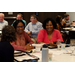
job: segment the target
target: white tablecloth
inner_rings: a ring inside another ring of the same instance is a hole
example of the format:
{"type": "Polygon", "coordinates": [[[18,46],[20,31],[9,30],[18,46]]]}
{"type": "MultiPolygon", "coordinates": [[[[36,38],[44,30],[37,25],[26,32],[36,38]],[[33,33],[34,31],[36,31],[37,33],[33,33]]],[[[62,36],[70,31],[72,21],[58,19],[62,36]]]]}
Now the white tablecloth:
{"type": "Polygon", "coordinates": [[[75,28],[73,27],[67,27],[62,29],[65,29],[63,30],[75,31],[75,28]]]}
{"type": "MultiPolygon", "coordinates": [[[[51,62],[75,62],[75,56],[70,54],[72,52],[70,47],[67,47],[63,50],[57,50],[57,48],[55,49],[49,49],[49,53],[50,53],[54,54],[52,56],[52,61],[48,61],[51,62]]],[[[38,53],[34,52],[36,53],[31,53],[29,54],[34,55],[40,58],[38,61],[38,62],[42,62],[42,51],[41,51],[38,53]]],[[[25,55],[23,56],[15,57],[13,57],[19,61],[24,60],[22,59],[27,59],[29,57],[25,55]]],[[[74,52],[75,52],[75,51],[74,50],[74,52]]]]}

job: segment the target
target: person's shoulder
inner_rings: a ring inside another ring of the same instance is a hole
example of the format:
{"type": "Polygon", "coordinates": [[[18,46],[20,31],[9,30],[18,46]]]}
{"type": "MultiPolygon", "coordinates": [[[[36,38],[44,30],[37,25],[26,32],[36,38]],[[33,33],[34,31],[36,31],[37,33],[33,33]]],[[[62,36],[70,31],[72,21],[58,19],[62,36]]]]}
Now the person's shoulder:
{"type": "Polygon", "coordinates": [[[23,34],[26,39],[28,39],[28,34],[24,31],[23,30],[23,34]]]}
{"type": "Polygon", "coordinates": [[[3,21],[4,23],[8,23],[8,21],[4,20],[3,21]]]}
{"type": "Polygon", "coordinates": [[[9,43],[11,42],[3,41],[1,43],[0,49],[1,48],[7,51],[10,51],[11,48],[11,52],[13,50],[14,52],[14,49],[12,45],[9,43]]]}
{"type": "Polygon", "coordinates": [[[26,34],[25,30],[24,32],[23,30],[23,34],[26,34]]]}
{"type": "Polygon", "coordinates": [[[29,22],[28,25],[32,25],[32,22],[29,22]]]}
{"type": "Polygon", "coordinates": [[[23,30],[23,35],[27,35],[28,37],[28,34],[24,31],[23,30]]]}
{"type": "Polygon", "coordinates": [[[5,41],[1,41],[0,44],[11,44],[9,42],[5,41]]]}
{"type": "Polygon", "coordinates": [[[56,29],[52,30],[56,33],[59,33],[60,31],[56,29]]]}
{"type": "Polygon", "coordinates": [[[47,31],[44,29],[42,29],[38,32],[42,32],[43,33],[47,31]]]}
{"type": "Polygon", "coordinates": [[[22,20],[23,22],[27,22],[23,19],[22,20]]]}
{"type": "Polygon", "coordinates": [[[43,24],[41,22],[37,21],[38,24],[43,24]]]}
{"type": "Polygon", "coordinates": [[[7,46],[7,48],[12,47],[10,43],[6,41],[1,41],[0,43],[0,47],[6,48],[7,46]]]}
{"type": "Polygon", "coordinates": [[[0,44],[7,43],[6,41],[0,41],[0,44]]]}

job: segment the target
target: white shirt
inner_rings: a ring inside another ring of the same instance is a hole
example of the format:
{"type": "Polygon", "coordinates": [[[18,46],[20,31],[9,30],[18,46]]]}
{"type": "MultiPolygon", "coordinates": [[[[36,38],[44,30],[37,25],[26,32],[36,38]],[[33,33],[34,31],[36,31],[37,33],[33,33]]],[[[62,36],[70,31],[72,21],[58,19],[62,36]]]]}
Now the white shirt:
{"type": "Polygon", "coordinates": [[[1,31],[3,27],[9,24],[8,23],[8,22],[4,20],[2,21],[4,22],[0,22],[0,29],[1,31]]]}
{"type": "Polygon", "coordinates": [[[25,29],[26,32],[31,31],[32,33],[32,37],[35,38],[36,38],[40,30],[43,29],[42,24],[42,23],[38,21],[34,24],[31,23],[33,22],[28,23],[28,24],[25,29]]]}
{"type": "Polygon", "coordinates": [[[67,26],[70,26],[71,24],[70,20],[67,20],[63,19],[66,23],[67,26]]]}

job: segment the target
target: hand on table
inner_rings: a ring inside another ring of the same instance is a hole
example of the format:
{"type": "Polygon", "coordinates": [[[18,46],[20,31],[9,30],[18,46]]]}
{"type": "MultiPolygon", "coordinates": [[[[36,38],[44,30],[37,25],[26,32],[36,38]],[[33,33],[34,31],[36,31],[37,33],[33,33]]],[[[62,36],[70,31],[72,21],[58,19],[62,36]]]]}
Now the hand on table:
{"type": "Polygon", "coordinates": [[[52,42],[48,43],[51,45],[49,46],[56,46],[54,47],[58,46],[54,43],[52,42]]]}
{"type": "Polygon", "coordinates": [[[29,50],[34,49],[34,46],[30,46],[30,44],[28,44],[25,46],[27,51],[31,51],[29,50]]]}
{"type": "Polygon", "coordinates": [[[48,43],[51,45],[49,46],[53,46],[53,42],[48,43]]]}

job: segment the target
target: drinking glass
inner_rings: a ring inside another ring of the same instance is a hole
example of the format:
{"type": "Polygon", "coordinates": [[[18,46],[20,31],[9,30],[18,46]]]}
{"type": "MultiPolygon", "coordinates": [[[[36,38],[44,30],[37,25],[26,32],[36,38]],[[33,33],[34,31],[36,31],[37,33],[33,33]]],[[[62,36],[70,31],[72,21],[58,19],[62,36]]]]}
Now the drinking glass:
{"type": "Polygon", "coordinates": [[[75,47],[72,43],[70,46],[70,47],[71,52],[72,50],[71,55],[74,55],[75,49],[75,47]]]}
{"type": "Polygon", "coordinates": [[[60,50],[61,50],[61,42],[58,38],[57,43],[57,49],[60,50]]]}

